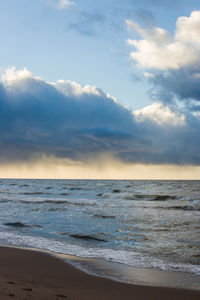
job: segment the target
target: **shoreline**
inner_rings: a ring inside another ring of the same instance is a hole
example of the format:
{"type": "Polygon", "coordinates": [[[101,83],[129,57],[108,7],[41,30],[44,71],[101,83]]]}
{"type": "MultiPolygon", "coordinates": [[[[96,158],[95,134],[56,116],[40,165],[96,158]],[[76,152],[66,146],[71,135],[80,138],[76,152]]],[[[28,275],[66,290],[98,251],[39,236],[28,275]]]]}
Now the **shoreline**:
{"type": "Polygon", "coordinates": [[[122,283],[137,285],[157,286],[164,287],[180,288],[200,290],[200,276],[194,273],[178,271],[174,271],[158,269],[145,268],[128,265],[119,262],[113,261],[109,261],[105,259],[101,258],[88,257],[84,257],[61,253],[46,249],[22,246],[13,245],[9,244],[0,244],[0,248],[3,247],[22,250],[32,251],[49,255],[52,257],[57,258],[77,269],[89,275],[105,278],[116,281],[122,283]]]}
{"type": "Polygon", "coordinates": [[[195,300],[200,298],[200,290],[188,288],[169,287],[131,284],[115,281],[104,277],[100,277],[86,273],[59,258],[46,252],[35,249],[14,248],[5,246],[0,246],[0,287],[1,285],[0,296],[1,300],[13,298],[17,300],[20,299],[33,299],[41,300],[46,299],[50,300],[57,299],[86,299],[90,300],[103,299],[122,299],[127,300],[131,299],[142,300],[146,299],[155,300],[159,299],[168,300],[166,299],[175,300],[195,300]]]}

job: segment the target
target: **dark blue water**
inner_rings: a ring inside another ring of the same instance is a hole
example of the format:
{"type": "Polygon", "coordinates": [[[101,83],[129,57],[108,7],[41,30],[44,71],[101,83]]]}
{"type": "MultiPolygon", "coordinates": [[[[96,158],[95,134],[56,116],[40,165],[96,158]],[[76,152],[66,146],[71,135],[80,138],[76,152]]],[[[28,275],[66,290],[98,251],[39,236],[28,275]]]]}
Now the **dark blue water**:
{"type": "Polygon", "coordinates": [[[55,252],[70,254],[85,257],[96,257],[111,261],[123,263],[127,265],[146,268],[188,272],[200,274],[200,181],[134,181],[128,180],[124,181],[98,180],[0,180],[0,243],[21,246],[26,246],[51,250],[55,252]]]}

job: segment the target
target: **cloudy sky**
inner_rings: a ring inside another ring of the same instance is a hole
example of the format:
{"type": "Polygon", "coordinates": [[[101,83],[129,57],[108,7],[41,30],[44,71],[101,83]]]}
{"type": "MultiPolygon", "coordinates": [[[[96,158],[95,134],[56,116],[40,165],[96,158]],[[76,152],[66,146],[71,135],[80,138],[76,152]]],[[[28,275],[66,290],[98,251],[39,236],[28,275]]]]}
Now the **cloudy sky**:
{"type": "Polygon", "coordinates": [[[182,178],[200,179],[200,0],[104,0],[100,1],[88,0],[7,0],[0,2],[0,35],[1,39],[0,56],[0,177],[83,178],[182,178]]]}

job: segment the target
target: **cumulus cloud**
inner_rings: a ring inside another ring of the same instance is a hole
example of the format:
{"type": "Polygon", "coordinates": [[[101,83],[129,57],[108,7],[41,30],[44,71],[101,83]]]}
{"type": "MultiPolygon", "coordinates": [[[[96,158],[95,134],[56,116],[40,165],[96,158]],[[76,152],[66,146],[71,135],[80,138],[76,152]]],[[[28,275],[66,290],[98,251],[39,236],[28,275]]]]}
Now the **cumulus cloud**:
{"type": "Polygon", "coordinates": [[[181,42],[182,43],[192,45],[197,47],[197,50],[200,45],[200,41],[199,37],[200,33],[200,11],[193,11],[190,16],[191,17],[185,17],[185,16],[178,18],[176,25],[175,39],[181,42]]]}
{"type": "Polygon", "coordinates": [[[29,161],[43,157],[54,157],[79,161],[87,161],[105,155],[125,162],[150,163],[200,164],[200,146],[199,142],[200,122],[199,118],[191,115],[184,116],[173,111],[169,108],[159,104],[154,104],[142,110],[133,112],[120,105],[115,98],[105,93],[99,88],[87,85],[83,87],[77,83],[67,80],[59,80],[55,82],[48,82],[39,77],[34,76],[31,72],[26,69],[17,71],[12,67],[3,74],[0,83],[0,162],[23,161],[29,161]]]}
{"type": "Polygon", "coordinates": [[[76,5],[76,3],[72,1],[68,0],[58,0],[58,2],[56,4],[57,9],[60,10],[68,9],[69,8],[76,5]]]}
{"type": "Polygon", "coordinates": [[[178,18],[175,31],[174,36],[171,36],[169,32],[161,28],[157,27],[142,28],[141,26],[131,20],[127,20],[126,23],[129,29],[137,32],[143,39],[139,40],[129,39],[128,44],[134,47],[136,51],[131,52],[131,58],[142,67],[153,68],[161,70],[175,69],[179,69],[185,67],[190,67],[199,64],[200,54],[199,48],[200,44],[199,38],[200,30],[200,11],[196,11],[191,13],[190,17],[182,17],[178,18]]]}
{"type": "Polygon", "coordinates": [[[117,103],[113,97],[105,94],[102,90],[89,86],[82,87],[77,83],[69,81],[61,81],[50,83],[32,75],[28,70],[15,71],[15,69],[9,69],[2,77],[0,88],[0,107],[1,159],[5,159],[5,157],[17,159],[28,158],[41,153],[50,154],[57,156],[75,158],[86,158],[100,152],[119,151],[123,148],[123,143],[119,140],[128,140],[135,134],[129,129],[134,126],[132,115],[124,108],[117,103]]]}
{"type": "Polygon", "coordinates": [[[181,126],[185,125],[185,116],[182,114],[175,112],[171,111],[170,108],[160,103],[154,103],[148,106],[147,106],[142,109],[134,111],[133,114],[138,122],[143,122],[147,120],[149,120],[157,124],[165,126],[168,125],[178,127],[176,126],[181,126]]]}
{"type": "Polygon", "coordinates": [[[200,11],[193,11],[189,17],[182,16],[178,18],[173,36],[167,31],[158,27],[152,27],[144,28],[131,20],[127,20],[126,23],[130,31],[135,32],[143,39],[130,39],[126,42],[135,49],[130,55],[132,61],[144,70],[145,77],[152,82],[157,89],[154,93],[154,95],[161,100],[169,102],[174,100],[174,98],[185,102],[189,108],[193,108],[198,109],[199,105],[193,103],[188,105],[188,101],[200,101],[200,54],[200,11]]]}

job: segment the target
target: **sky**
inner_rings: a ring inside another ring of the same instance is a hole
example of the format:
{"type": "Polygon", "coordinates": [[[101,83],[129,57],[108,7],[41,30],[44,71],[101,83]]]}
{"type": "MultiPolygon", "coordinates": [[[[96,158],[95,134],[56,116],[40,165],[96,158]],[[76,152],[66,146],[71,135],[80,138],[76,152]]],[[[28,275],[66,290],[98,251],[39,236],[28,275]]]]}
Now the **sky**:
{"type": "Polygon", "coordinates": [[[199,0],[106,0],[99,1],[85,0],[6,0],[0,0],[0,77],[0,177],[47,178],[69,178],[172,179],[200,179],[200,4],[199,0]]]}

